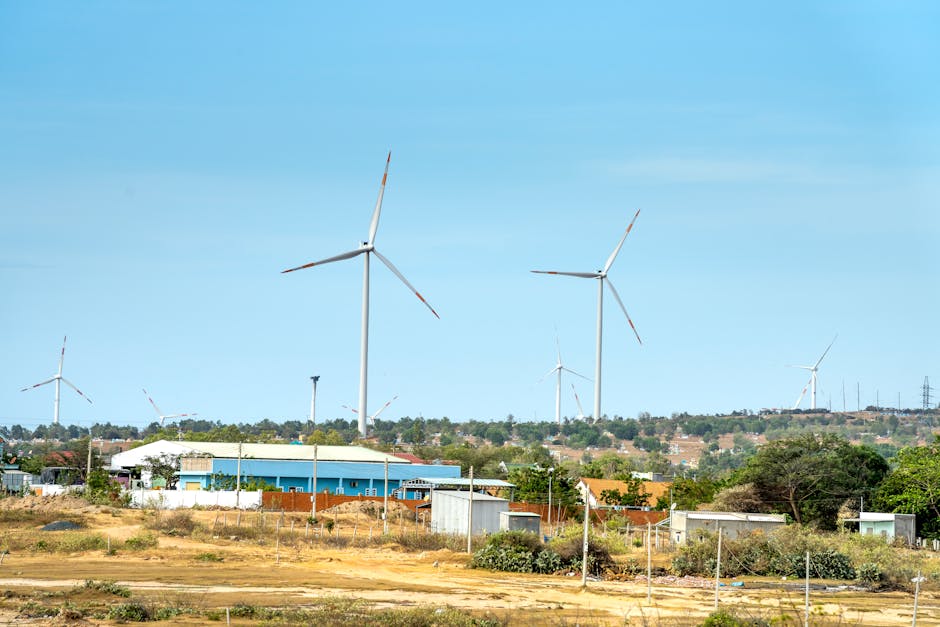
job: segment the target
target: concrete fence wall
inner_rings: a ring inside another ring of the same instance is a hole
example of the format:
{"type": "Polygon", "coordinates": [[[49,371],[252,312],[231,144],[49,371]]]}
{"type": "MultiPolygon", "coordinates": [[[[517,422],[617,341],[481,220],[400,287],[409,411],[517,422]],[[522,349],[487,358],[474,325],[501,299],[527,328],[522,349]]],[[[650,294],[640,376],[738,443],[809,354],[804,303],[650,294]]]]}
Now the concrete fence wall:
{"type": "Polygon", "coordinates": [[[133,490],[128,492],[131,496],[131,507],[139,508],[144,507],[157,507],[163,509],[191,508],[195,506],[206,507],[216,507],[246,509],[259,509],[262,501],[262,492],[234,491],[190,491],[168,490],[133,490]]]}

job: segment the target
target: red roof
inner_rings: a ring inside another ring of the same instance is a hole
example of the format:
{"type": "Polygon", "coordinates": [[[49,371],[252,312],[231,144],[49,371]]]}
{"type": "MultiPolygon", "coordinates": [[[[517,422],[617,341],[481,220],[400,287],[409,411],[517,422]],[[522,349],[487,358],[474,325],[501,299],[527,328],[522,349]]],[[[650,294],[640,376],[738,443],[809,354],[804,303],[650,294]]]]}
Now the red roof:
{"type": "Polygon", "coordinates": [[[416,464],[426,464],[427,462],[419,457],[409,453],[399,453],[395,452],[390,454],[396,457],[401,458],[416,464]]]}

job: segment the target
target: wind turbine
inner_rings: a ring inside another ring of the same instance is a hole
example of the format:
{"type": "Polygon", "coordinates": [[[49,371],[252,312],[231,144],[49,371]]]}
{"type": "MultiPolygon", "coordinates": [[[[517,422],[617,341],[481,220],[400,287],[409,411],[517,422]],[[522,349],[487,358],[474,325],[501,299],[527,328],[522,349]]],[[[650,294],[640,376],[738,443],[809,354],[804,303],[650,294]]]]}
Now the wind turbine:
{"type": "Polygon", "coordinates": [[[601,415],[602,347],[603,312],[603,289],[605,282],[623,312],[638,341],[642,346],[642,341],[639,336],[634,324],[616,290],[609,278],[608,273],[618,254],[627,236],[630,232],[640,212],[638,209],[621,239],[607,260],[602,270],[591,272],[576,272],[544,271],[532,270],[535,273],[570,276],[579,278],[598,279],[597,331],[595,377],[594,419],[599,420],[601,415]]]}
{"type": "Polygon", "coordinates": [[[439,319],[438,314],[415,288],[407,280],[388,259],[379,253],[374,244],[379,221],[391,154],[389,152],[370,226],[367,241],[361,243],[357,249],[318,261],[309,263],[283,271],[285,273],[352,258],[359,255],[364,255],[364,264],[362,301],[360,379],[358,411],[358,431],[363,437],[367,435],[367,402],[369,299],[370,255],[373,254],[389,268],[430,310],[439,319]]]}
{"type": "Polygon", "coordinates": [[[789,366],[792,367],[808,370],[811,372],[810,379],[804,387],[799,397],[793,407],[794,410],[798,408],[807,390],[811,385],[811,409],[816,410],[817,380],[817,374],[819,366],[831,348],[838,336],[837,334],[821,356],[813,366],[789,366]]]}
{"type": "Polygon", "coordinates": [[[561,425],[561,413],[560,409],[561,401],[561,385],[562,371],[565,371],[589,381],[590,379],[564,366],[562,363],[560,352],[560,345],[556,334],[557,361],[555,366],[538,381],[540,382],[550,375],[555,374],[557,375],[556,383],[555,408],[556,421],[559,426],[561,425]]]}
{"type": "Polygon", "coordinates": [[[65,348],[67,336],[64,336],[57,373],[50,378],[34,385],[21,389],[21,391],[26,391],[53,382],[55,383],[54,416],[53,424],[58,426],[59,422],[60,390],[60,382],[64,382],[86,400],[92,404],[92,400],[88,397],[72,383],[62,376],[65,348]]]}
{"type": "MultiPolygon", "coordinates": [[[[392,402],[398,398],[397,394],[391,399],[384,404],[379,410],[369,417],[370,424],[374,427],[375,424],[375,420],[392,402]]],[[[358,415],[360,413],[354,408],[350,407],[346,405],[342,405],[342,407],[349,410],[358,415]]]]}
{"type": "Polygon", "coordinates": [[[160,421],[160,426],[164,427],[165,419],[169,418],[171,419],[198,415],[198,413],[188,413],[168,415],[161,414],[162,412],[152,399],[146,389],[141,389],[154,409],[160,421]]]}

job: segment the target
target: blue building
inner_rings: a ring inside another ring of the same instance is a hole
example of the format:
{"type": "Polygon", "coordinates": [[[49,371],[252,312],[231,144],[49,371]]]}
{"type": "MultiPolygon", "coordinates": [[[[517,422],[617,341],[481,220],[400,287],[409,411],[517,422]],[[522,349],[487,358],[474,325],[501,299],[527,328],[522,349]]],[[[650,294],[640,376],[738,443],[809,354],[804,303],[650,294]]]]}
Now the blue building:
{"type": "MultiPolygon", "coordinates": [[[[229,487],[233,479],[240,476],[242,481],[261,480],[283,491],[317,492],[353,496],[384,496],[386,464],[388,469],[388,493],[400,488],[407,482],[419,478],[460,478],[460,467],[453,465],[427,464],[358,446],[318,446],[275,444],[252,444],[201,442],[185,442],[161,440],[112,456],[111,469],[145,467],[147,457],[171,456],[179,459],[178,490],[219,490],[223,482],[229,487]]],[[[399,498],[412,498],[416,495],[399,489],[399,498]]]]}

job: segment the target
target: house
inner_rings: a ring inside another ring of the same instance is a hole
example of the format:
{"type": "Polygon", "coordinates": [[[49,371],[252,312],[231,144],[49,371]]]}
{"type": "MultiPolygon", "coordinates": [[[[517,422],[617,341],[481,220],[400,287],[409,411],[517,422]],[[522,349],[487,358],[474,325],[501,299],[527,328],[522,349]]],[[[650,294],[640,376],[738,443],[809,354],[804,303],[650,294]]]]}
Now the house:
{"type": "MultiPolygon", "coordinates": [[[[610,508],[611,504],[605,503],[601,496],[606,491],[617,491],[625,494],[630,490],[628,485],[625,481],[590,478],[581,478],[576,487],[583,502],[587,502],[592,509],[605,508],[610,508]]],[[[642,492],[650,495],[647,501],[648,508],[654,506],[659,499],[664,496],[668,497],[669,491],[672,484],[668,482],[642,481],[642,492]]]]}
{"type": "Polygon", "coordinates": [[[472,534],[499,532],[501,512],[509,512],[509,504],[508,500],[477,492],[450,490],[434,490],[431,496],[431,532],[466,535],[471,518],[470,513],[472,507],[472,534]]]}
{"type": "MultiPolygon", "coordinates": [[[[253,479],[271,484],[281,491],[322,492],[355,496],[383,496],[386,485],[385,476],[387,464],[389,492],[418,477],[443,478],[459,478],[461,467],[436,464],[416,463],[404,458],[359,446],[307,446],[303,445],[168,441],[161,440],[112,456],[111,471],[125,470],[145,465],[146,458],[167,455],[180,458],[178,490],[210,490],[219,488],[222,478],[227,485],[238,476],[243,483],[253,479]]],[[[141,476],[146,485],[149,478],[141,476]]]]}
{"type": "Polygon", "coordinates": [[[734,538],[758,530],[769,532],[786,524],[785,515],[776,514],[722,512],[700,511],[687,511],[677,510],[671,512],[669,521],[670,531],[670,538],[677,544],[682,544],[695,537],[697,531],[705,531],[716,534],[720,528],[726,537],[734,538]]]}
{"type": "Polygon", "coordinates": [[[896,538],[901,538],[909,545],[913,546],[916,540],[915,523],[915,514],[909,514],[865,512],[861,512],[858,518],[847,520],[859,523],[859,533],[865,535],[879,535],[888,542],[892,542],[896,538]]]}

